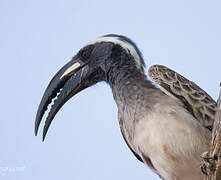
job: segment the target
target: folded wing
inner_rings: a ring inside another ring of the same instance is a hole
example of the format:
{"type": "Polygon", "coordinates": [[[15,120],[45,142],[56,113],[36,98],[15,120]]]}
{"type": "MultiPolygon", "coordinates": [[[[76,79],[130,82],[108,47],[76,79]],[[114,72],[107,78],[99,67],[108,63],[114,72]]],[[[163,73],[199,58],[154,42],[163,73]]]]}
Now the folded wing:
{"type": "Polygon", "coordinates": [[[162,91],[166,94],[172,97],[184,106],[202,125],[210,130],[212,130],[214,119],[216,106],[216,102],[203,90],[193,82],[187,79],[181,75],[174,71],[164,66],[160,65],[154,65],[149,68],[148,73],[153,82],[157,84],[162,91]]]}

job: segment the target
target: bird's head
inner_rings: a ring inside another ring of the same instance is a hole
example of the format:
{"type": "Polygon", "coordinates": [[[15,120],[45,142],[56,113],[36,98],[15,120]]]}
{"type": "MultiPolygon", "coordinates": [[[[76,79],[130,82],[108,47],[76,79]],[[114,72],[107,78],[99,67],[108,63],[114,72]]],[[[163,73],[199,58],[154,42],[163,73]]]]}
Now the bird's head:
{"type": "Polygon", "coordinates": [[[89,43],[81,49],[79,51],[72,59],[57,72],[50,82],[44,93],[37,112],[35,123],[35,135],[37,135],[38,129],[43,116],[47,108],[54,98],[56,98],[47,116],[43,132],[43,141],[54,117],[59,110],[71,97],[84,89],[93,85],[101,81],[108,81],[108,73],[115,67],[119,68],[124,65],[130,66],[142,72],[144,68],[144,62],[141,54],[136,45],[131,40],[124,36],[116,35],[107,35],[99,38],[89,43]]]}

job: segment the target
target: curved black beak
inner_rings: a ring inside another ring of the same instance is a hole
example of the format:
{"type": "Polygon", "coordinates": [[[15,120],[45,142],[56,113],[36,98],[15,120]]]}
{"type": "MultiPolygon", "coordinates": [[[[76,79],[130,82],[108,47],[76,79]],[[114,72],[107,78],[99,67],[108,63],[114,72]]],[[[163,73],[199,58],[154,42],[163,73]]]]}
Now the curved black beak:
{"type": "Polygon", "coordinates": [[[86,63],[79,59],[75,60],[76,59],[73,59],[65,65],[58,71],[50,82],[44,93],[37,111],[37,113],[35,121],[35,135],[37,135],[38,130],[39,126],[44,114],[52,100],[56,97],[46,119],[43,131],[43,142],[44,140],[46,135],[49,127],[52,121],[56,114],[59,110],[71,97],[79,92],[84,89],[90,86],[90,82],[87,80],[86,76],[89,68],[87,64],[88,63],[86,63]]]}

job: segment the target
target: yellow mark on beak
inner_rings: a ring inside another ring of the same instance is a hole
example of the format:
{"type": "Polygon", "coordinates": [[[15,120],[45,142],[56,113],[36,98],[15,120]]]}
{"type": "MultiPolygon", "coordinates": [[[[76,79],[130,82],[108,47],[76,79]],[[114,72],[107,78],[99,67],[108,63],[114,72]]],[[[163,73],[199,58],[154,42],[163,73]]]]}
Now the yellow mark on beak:
{"type": "Polygon", "coordinates": [[[72,72],[73,71],[81,66],[82,65],[78,62],[75,63],[67,69],[64,73],[60,78],[61,79],[65,76],[72,72]]]}

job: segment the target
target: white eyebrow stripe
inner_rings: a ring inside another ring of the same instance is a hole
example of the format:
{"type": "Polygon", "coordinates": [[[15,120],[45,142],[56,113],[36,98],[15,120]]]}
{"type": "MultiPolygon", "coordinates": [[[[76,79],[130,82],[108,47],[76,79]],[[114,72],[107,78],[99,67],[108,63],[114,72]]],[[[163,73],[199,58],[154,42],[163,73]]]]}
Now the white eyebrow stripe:
{"type": "Polygon", "coordinates": [[[95,40],[92,41],[87,44],[86,46],[101,42],[111,42],[115,44],[118,44],[123,48],[135,58],[136,64],[139,70],[140,68],[141,70],[141,61],[139,56],[136,50],[133,45],[132,45],[126,41],[123,41],[121,40],[117,37],[110,36],[108,37],[100,37],[95,40]]]}

